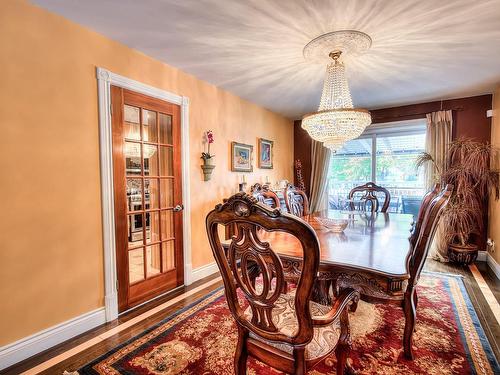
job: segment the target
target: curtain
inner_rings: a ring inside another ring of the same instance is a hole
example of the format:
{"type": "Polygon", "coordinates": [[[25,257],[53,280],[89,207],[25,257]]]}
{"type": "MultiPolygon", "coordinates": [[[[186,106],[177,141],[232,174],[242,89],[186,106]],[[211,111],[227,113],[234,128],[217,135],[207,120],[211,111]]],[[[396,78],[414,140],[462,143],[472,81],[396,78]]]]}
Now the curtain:
{"type": "MultiPolygon", "coordinates": [[[[452,110],[440,111],[427,114],[426,152],[430,154],[436,162],[437,169],[431,163],[427,163],[425,171],[426,185],[427,190],[431,189],[434,184],[440,181],[440,174],[446,171],[447,167],[446,162],[446,154],[450,143],[452,139],[452,128],[453,124],[452,115],[452,110]]],[[[445,262],[448,260],[447,255],[447,244],[442,241],[444,229],[444,225],[441,220],[438,224],[437,230],[430,248],[430,256],[437,260],[445,262]]]]}
{"type": "Polygon", "coordinates": [[[309,200],[310,204],[310,213],[312,213],[323,210],[328,208],[327,203],[327,181],[331,152],[328,148],[324,147],[322,143],[312,140],[311,155],[311,171],[310,194],[309,200]]]}
{"type": "MultiPolygon", "coordinates": [[[[452,135],[452,110],[440,111],[427,114],[426,152],[430,154],[435,161],[440,173],[446,171],[446,154],[452,135]]],[[[438,171],[429,163],[427,163],[425,171],[426,185],[427,190],[431,189],[435,183],[440,181],[438,171]]]]}

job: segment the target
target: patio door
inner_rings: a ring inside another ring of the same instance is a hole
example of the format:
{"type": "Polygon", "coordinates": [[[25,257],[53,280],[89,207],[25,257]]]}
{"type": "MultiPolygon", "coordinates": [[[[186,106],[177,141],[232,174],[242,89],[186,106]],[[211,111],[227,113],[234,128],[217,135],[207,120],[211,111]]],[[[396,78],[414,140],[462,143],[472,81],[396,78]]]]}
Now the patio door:
{"type": "Polygon", "coordinates": [[[181,148],[180,125],[180,106],[117,87],[111,86],[112,112],[113,166],[117,272],[118,276],[118,299],[119,311],[122,312],[183,284],[182,213],[181,148]]]}

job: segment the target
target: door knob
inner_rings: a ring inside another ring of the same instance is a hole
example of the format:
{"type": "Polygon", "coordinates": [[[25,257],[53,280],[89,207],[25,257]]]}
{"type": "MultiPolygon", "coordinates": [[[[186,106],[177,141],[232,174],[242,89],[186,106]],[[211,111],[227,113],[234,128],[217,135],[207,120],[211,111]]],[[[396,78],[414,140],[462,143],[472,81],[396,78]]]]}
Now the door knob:
{"type": "Polygon", "coordinates": [[[183,205],[176,205],[173,209],[174,212],[178,212],[184,209],[183,205]]]}

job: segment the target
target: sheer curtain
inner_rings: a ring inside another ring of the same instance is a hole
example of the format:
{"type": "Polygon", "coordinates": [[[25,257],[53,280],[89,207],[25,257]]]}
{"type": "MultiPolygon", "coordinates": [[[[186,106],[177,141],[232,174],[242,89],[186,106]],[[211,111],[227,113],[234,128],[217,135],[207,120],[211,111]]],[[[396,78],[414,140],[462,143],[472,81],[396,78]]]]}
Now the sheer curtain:
{"type": "Polygon", "coordinates": [[[309,199],[310,205],[310,212],[312,213],[323,210],[328,208],[327,203],[327,181],[331,152],[328,148],[324,147],[322,143],[312,140],[311,155],[311,172],[310,195],[309,199]]]}
{"type": "MultiPolygon", "coordinates": [[[[426,186],[427,190],[431,189],[434,184],[440,181],[440,174],[447,170],[446,157],[446,153],[452,138],[452,125],[453,127],[452,110],[446,111],[439,111],[427,114],[426,152],[432,156],[436,163],[437,169],[431,163],[427,163],[425,171],[426,181],[426,186]]],[[[447,261],[447,245],[440,240],[444,229],[442,220],[440,221],[433,241],[430,250],[430,256],[435,259],[441,261],[447,261]]]]}

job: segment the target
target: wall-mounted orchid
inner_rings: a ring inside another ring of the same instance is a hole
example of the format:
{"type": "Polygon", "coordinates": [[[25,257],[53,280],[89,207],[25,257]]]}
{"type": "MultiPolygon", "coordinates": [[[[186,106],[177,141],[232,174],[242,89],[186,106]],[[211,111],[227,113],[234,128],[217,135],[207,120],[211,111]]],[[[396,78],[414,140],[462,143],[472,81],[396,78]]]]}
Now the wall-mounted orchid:
{"type": "Polygon", "coordinates": [[[210,146],[213,142],[214,144],[214,136],[212,131],[211,130],[207,130],[205,134],[205,143],[207,143],[207,152],[202,152],[202,156],[200,157],[205,160],[206,160],[210,159],[214,157],[214,155],[210,154],[210,146]]]}

